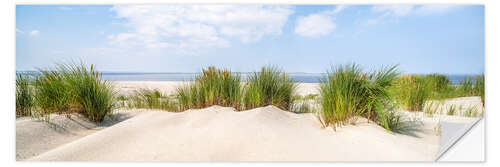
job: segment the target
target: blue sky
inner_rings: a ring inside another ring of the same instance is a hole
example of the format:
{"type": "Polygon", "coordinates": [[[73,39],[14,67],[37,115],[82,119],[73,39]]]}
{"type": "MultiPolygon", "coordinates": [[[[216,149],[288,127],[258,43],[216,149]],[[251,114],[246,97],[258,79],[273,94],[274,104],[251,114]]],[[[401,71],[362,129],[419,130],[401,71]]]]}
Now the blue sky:
{"type": "Polygon", "coordinates": [[[17,5],[16,10],[16,70],[32,70],[38,67],[48,67],[58,62],[66,62],[74,60],[83,60],[89,64],[96,64],[99,69],[105,71],[146,72],[198,72],[202,67],[213,65],[243,72],[256,70],[263,65],[271,64],[278,65],[288,72],[323,72],[332,65],[356,62],[369,70],[384,65],[399,64],[399,69],[405,73],[477,74],[484,72],[484,7],[480,5],[454,6],[444,5],[316,5],[263,6],[245,5],[229,6],[207,5],[78,5],[17,5]]]}

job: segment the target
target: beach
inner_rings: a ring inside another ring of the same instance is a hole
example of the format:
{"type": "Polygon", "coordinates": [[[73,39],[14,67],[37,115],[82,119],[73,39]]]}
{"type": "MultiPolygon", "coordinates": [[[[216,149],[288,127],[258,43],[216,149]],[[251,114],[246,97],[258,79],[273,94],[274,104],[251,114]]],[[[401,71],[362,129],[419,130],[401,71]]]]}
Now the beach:
{"type": "MultiPolygon", "coordinates": [[[[160,110],[119,108],[115,112],[116,118],[107,120],[99,124],[89,122],[78,116],[67,117],[55,115],[51,122],[52,126],[45,122],[26,118],[17,118],[16,123],[16,159],[32,161],[224,161],[434,161],[444,142],[453,142],[441,137],[440,127],[443,122],[451,122],[463,125],[471,123],[478,118],[472,118],[439,114],[427,116],[422,112],[397,111],[419,122],[415,129],[402,133],[393,133],[374,123],[360,117],[352,124],[339,127],[334,131],[331,127],[323,128],[314,113],[294,113],[271,106],[260,107],[249,110],[238,111],[230,107],[212,106],[204,109],[192,109],[182,112],[169,112],[160,110]]],[[[186,84],[182,82],[142,81],[113,81],[112,83],[119,92],[125,95],[140,89],[158,89],[165,94],[172,94],[178,86],[186,84]]],[[[318,93],[318,83],[298,83],[296,94],[305,95],[318,93]]],[[[470,97],[466,103],[477,103],[480,99],[470,97]]],[[[445,103],[464,102],[465,97],[457,100],[449,100],[445,103]]],[[[456,126],[446,130],[452,131],[462,126],[456,126]]]]}

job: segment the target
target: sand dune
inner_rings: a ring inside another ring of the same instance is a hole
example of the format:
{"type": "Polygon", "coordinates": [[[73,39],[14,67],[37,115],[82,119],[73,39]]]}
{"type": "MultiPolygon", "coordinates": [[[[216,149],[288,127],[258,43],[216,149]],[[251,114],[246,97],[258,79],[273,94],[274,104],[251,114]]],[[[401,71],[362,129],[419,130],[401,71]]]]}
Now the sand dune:
{"type": "Polygon", "coordinates": [[[430,161],[434,159],[439,149],[439,136],[425,131],[420,132],[415,136],[390,133],[377,125],[360,119],[358,125],[342,127],[335,132],[330,129],[323,129],[316,119],[313,114],[296,114],[278,109],[272,106],[264,107],[246,111],[236,112],[232,108],[213,106],[208,108],[177,113],[173,113],[161,111],[149,111],[73,142],[59,147],[31,159],[33,161],[430,161]]]}
{"type": "MultiPolygon", "coordinates": [[[[415,129],[401,134],[392,133],[373,123],[368,123],[364,118],[358,118],[357,124],[338,128],[335,133],[331,128],[322,128],[314,114],[297,114],[269,106],[238,112],[232,108],[216,106],[177,113],[162,111],[138,109],[125,110],[119,108],[116,120],[107,120],[102,124],[94,124],[81,117],[73,117],[69,119],[64,116],[53,116],[50,123],[23,118],[16,119],[16,159],[36,161],[432,161],[450,145],[464,128],[479,118],[462,117],[462,111],[469,107],[475,107],[481,105],[479,97],[463,97],[465,98],[448,99],[439,103],[438,113],[431,116],[418,112],[398,111],[408,118],[418,121],[419,125],[414,125],[415,129]],[[458,116],[448,116],[445,111],[451,105],[462,105],[462,110],[456,109],[458,116]],[[52,125],[59,127],[54,129],[52,125]]],[[[174,93],[176,87],[186,83],[180,82],[170,82],[118,81],[113,83],[121,93],[127,95],[140,88],[154,88],[168,94],[174,93]]],[[[318,83],[300,83],[296,93],[302,95],[317,94],[318,83]]]]}
{"type": "Polygon", "coordinates": [[[21,160],[36,156],[47,151],[81,138],[88,135],[132,117],[138,114],[140,110],[117,110],[112,118],[108,117],[101,123],[97,124],[89,121],[82,116],[76,114],[69,117],[62,115],[58,115],[54,114],[50,116],[50,121],[48,122],[41,120],[25,117],[16,119],[16,160],[21,160]]]}

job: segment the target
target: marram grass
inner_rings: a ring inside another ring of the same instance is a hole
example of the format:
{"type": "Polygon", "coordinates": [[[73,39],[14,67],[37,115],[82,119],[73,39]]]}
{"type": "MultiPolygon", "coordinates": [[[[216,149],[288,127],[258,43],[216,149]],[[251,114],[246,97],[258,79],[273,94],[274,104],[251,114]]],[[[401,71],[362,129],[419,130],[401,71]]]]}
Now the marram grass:
{"type": "Polygon", "coordinates": [[[92,64],[89,69],[85,64],[81,63],[82,64],[58,64],[55,69],[44,70],[40,70],[41,75],[37,77],[34,83],[35,87],[35,100],[38,109],[36,115],[41,116],[52,113],[69,114],[76,112],[80,113],[92,121],[97,122],[103,121],[105,116],[112,112],[112,110],[115,106],[115,91],[112,85],[104,80],[102,78],[101,74],[95,70],[92,64]]]}
{"type": "MultiPolygon", "coordinates": [[[[157,90],[158,89],[140,89],[140,90],[133,91],[135,92],[130,97],[126,97],[120,96],[123,97],[119,100],[123,102],[123,103],[127,103],[128,107],[133,108],[139,108],[158,109],[172,111],[174,112],[179,110],[178,109],[175,100],[157,90]]],[[[126,104],[122,104],[123,106],[126,104]]]]}
{"type": "Polygon", "coordinates": [[[293,96],[297,88],[297,84],[292,80],[282,71],[278,68],[274,66],[266,66],[261,68],[260,72],[255,72],[249,75],[247,79],[247,82],[244,93],[244,104],[246,109],[249,109],[269,105],[273,105],[284,110],[289,110],[293,102],[294,98],[293,96]]]}
{"type": "Polygon", "coordinates": [[[395,128],[400,123],[396,114],[390,114],[386,113],[387,106],[391,101],[388,89],[392,84],[398,73],[395,66],[390,67],[368,73],[363,72],[361,68],[355,64],[331,67],[331,71],[327,71],[327,75],[322,79],[320,84],[321,108],[320,118],[325,126],[331,126],[335,127],[347,124],[357,116],[362,116],[378,123],[387,129],[395,128]]]}
{"type": "Polygon", "coordinates": [[[32,82],[27,77],[20,74],[16,76],[16,116],[31,116],[31,112],[34,105],[33,92],[33,90],[30,84],[32,82]]]}
{"type": "Polygon", "coordinates": [[[202,73],[196,77],[194,83],[191,83],[177,89],[176,94],[177,99],[179,104],[179,109],[184,110],[192,108],[202,108],[214,105],[218,105],[222,106],[233,107],[237,109],[242,109],[242,95],[241,76],[231,73],[231,71],[227,69],[222,70],[214,67],[209,67],[202,70],[202,73]]]}
{"type": "Polygon", "coordinates": [[[393,94],[397,100],[401,103],[403,109],[411,111],[422,111],[425,101],[431,97],[432,89],[431,84],[428,79],[424,76],[420,75],[404,75],[406,76],[401,76],[396,79],[393,88],[393,94]]]}

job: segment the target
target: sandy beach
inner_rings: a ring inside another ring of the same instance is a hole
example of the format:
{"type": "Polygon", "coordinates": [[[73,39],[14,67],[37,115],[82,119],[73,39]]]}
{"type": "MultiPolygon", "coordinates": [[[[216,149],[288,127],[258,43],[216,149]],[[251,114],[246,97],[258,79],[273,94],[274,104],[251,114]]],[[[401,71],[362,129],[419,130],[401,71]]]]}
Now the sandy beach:
{"type": "MultiPolygon", "coordinates": [[[[177,88],[184,85],[191,83],[191,82],[168,81],[112,81],[113,85],[119,90],[119,94],[128,95],[134,92],[134,90],[137,90],[142,88],[147,89],[157,89],[164,93],[168,94],[172,94],[175,93],[176,89],[177,88]]],[[[304,96],[304,95],[313,94],[319,94],[318,87],[318,83],[300,83],[298,85],[296,94],[304,96]]]]}
{"type": "MultiPolygon", "coordinates": [[[[45,122],[20,117],[16,121],[16,159],[32,161],[434,161],[444,142],[450,142],[449,137],[442,139],[440,131],[452,132],[463,126],[446,126],[450,129],[441,129],[441,123],[454,122],[464,126],[479,118],[472,118],[439,114],[427,116],[422,112],[397,111],[408,117],[419,121],[419,127],[402,134],[389,132],[378,125],[360,117],[354,125],[343,126],[335,131],[331,128],[322,128],[314,113],[297,114],[279,109],[273,106],[262,107],[244,111],[238,111],[229,107],[212,106],[204,109],[193,109],[177,113],[156,110],[134,109],[120,109],[115,111],[116,119],[109,119],[100,124],[91,123],[79,117],[54,116],[51,122],[52,126],[45,122]]],[[[177,87],[184,84],[180,82],[121,82],[112,82],[121,94],[128,94],[140,88],[155,88],[167,94],[173,93],[177,87]]],[[[300,83],[296,94],[304,95],[317,93],[318,84],[300,83]]],[[[445,101],[445,103],[456,103],[456,101],[480,104],[480,99],[473,97],[445,101]]]]}

